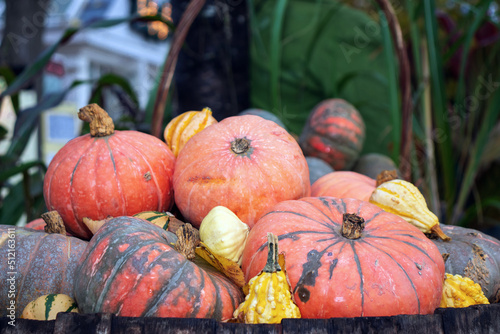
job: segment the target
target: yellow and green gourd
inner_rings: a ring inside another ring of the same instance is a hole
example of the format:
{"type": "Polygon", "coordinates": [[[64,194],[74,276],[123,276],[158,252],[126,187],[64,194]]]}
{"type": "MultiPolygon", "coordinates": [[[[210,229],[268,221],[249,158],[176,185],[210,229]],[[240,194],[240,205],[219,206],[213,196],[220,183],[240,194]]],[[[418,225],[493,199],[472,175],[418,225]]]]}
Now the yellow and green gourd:
{"type": "Polygon", "coordinates": [[[59,312],[79,312],[75,300],[67,295],[63,294],[48,294],[42,296],[31,302],[24,308],[21,318],[25,319],[38,320],[54,320],[59,312]]]}
{"type": "Polygon", "coordinates": [[[240,304],[233,314],[234,318],[241,322],[252,324],[269,324],[280,323],[283,318],[300,318],[301,314],[299,308],[294,302],[293,298],[285,271],[278,262],[278,239],[276,235],[268,232],[268,257],[267,262],[262,272],[250,280],[247,285],[248,291],[244,302],[240,304]]]}

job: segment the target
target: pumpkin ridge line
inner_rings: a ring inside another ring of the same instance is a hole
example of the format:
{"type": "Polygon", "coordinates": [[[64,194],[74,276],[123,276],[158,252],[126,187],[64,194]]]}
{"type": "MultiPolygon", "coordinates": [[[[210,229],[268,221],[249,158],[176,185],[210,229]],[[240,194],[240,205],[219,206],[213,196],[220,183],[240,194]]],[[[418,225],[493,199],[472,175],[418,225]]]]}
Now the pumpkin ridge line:
{"type": "Polygon", "coordinates": [[[143,161],[148,167],[155,185],[158,201],[158,211],[162,211],[163,203],[164,199],[162,197],[162,193],[160,189],[156,175],[149,161],[139,149],[133,145],[130,144],[126,139],[122,138],[120,138],[122,142],[127,143],[128,147],[137,152],[139,156],[143,159],[143,161]]]}
{"type": "MultiPolygon", "coordinates": [[[[215,281],[215,277],[213,277],[207,273],[207,275],[211,282],[214,287],[214,289],[216,293],[216,301],[211,314],[212,319],[214,316],[218,319],[222,319],[222,313],[223,303],[220,298],[220,292],[218,288],[218,286],[215,281]]],[[[216,280],[218,281],[221,282],[221,280],[216,280]]],[[[202,270],[201,268],[198,269],[202,270]]],[[[235,309],[234,306],[233,309],[235,309]]]]}
{"type": "MultiPolygon", "coordinates": [[[[294,236],[293,238],[294,235],[303,234],[330,234],[333,232],[329,231],[317,231],[303,230],[299,230],[301,231],[296,231],[284,234],[278,236],[279,241],[290,238],[293,242],[294,236]]],[[[257,252],[259,252],[265,249],[267,249],[267,242],[264,243],[264,244],[260,246],[257,250],[257,252]]]]}
{"type": "MultiPolygon", "coordinates": [[[[124,252],[120,258],[115,262],[113,267],[102,288],[98,298],[94,305],[94,313],[102,307],[103,301],[109,291],[110,285],[112,284],[114,277],[118,274],[118,270],[128,261],[135,252],[146,246],[157,243],[159,240],[147,240],[136,244],[127,249],[128,252],[124,252]],[[134,252],[130,251],[134,249],[134,252]]],[[[110,249],[113,242],[111,242],[102,257],[112,255],[109,249],[110,249]]],[[[116,240],[117,242],[121,240],[116,240]]]]}
{"type": "MultiPolygon", "coordinates": [[[[317,211],[321,213],[321,215],[328,219],[326,220],[332,224],[326,224],[320,223],[320,225],[322,225],[328,228],[334,232],[336,232],[336,230],[334,228],[335,225],[337,225],[327,214],[322,211],[312,203],[308,201],[303,201],[306,203],[317,211]]],[[[327,206],[331,213],[331,209],[327,204],[327,206]]]]}
{"type": "MultiPolygon", "coordinates": [[[[320,264],[320,266],[316,269],[318,269],[322,266],[321,261],[322,256],[328,251],[328,249],[340,243],[342,243],[337,254],[337,260],[338,258],[342,252],[346,244],[346,240],[339,240],[336,242],[328,245],[321,251],[317,251],[318,255],[317,259],[320,264]]],[[[296,285],[294,289],[293,287],[293,293],[295,294],[299,288],[305,286],[303,285],[313,286],[315,285],[307,284],[303,283],[306,279],[307,274],[311,271],[304,273],[305,268],[304,267],[305,264],[309,262],[308,260],[306,263],[302,264],[302,272],[300,277],[296,285]]],[[[318,276],[317,274],[316,277],[318,276]]]]}
{"type": "MultiPolygon", "coordinates": [[[[40,238],[36,244],[36,245],[33,250],[31,250],[29,259],[27,262],[26,268],[30,268],[31,267],[31,263],[33,259],[34,255],[36,255],[41,245],[45,240],[49,234],[45,234],[40,238]]],[[[27,275],[23,275],[19,285],[18,286],[17,291],[21,291],[23,290],[24,282],[26,278],[27,275]]],[[[15,298],[15,302],[17,306],[18,304],[18,299],[21,294],[17,293],[15,298]]],[[[17,237],[17,227],[15,232],[17,237]]]]}
{"type": "MultiPolygon", "coordinates": [[[[72,150],[68,150],[67,154],[63,157],[57,161],[57,165],[52,169],[51,168],[51,173],[49,178],[47,178],[47,193],[48,195],[46,200],[48,201],[47,206],[50,211],[51,203],[50,195],[51,193],[52,180],[57,170],[61,165],[64,160],[71,154],[73,153],[72,150]]],[[[75,139],[75,141],[79,142],[79,140],[75,139]]],[[[72,175],[71,177],[71,183],[72,181],[72,175]]]]}
{"type": "MultiPolygon", "coordinates": [[[[184,259],[181,265],[177,268],[177,272],[162,286],[161,293],[157,294],[155,298],[148,302],[148,307],[146,312],[142,314],[143,317],[147,317],[154,316],[154,312],[158,311],[158,305],[163,301],[163,297],[169,294],[173,290],[177,287],[178,280],[182,277],[184,272],[189,264],[189,260],[184,259]]],[[[170,252],[162,254],[162,256],[169,255],[170,252]]]]}
{"type": "MultiPolygon", "coordinates": [[[[358,254],[357,254],[355,246],[356,242],[354,240],[350,240],[348,241],[352,249],[358,272],[358,273],[360,277],[360,284],[361,304],[361,312],[360,316],[363,316],[364,314],[364,279],[362,271],[361,265],[358,254]]],[[[362,242],[364,241],[360,240],[358,240],[362,242]]]]}
{"type": "MultiPolygon", "coordinates": [[[[399,267],[405,275],[408,280],[409,281],[414,292],[417,300],[418,309],[418,313],[419,315],[421,310],[420,303],[420,299],[416,288],[411,279],[409,275],[399,262],[394,259],[391,254],[376,246],[365,240],[364,243],[374,248],[383,253],[399,267]]],[[[404,255],[408,258],[409,257],[404,254],[402,255],[404,255]]]]}
{"type": "MultiPolygon", "coordinates": [[[[403,243],[414,248],[418,250],[428,258],[435,264],[437,263],[429,256],[429,255],[425,250],[414,244],[410,242],[398,239],[393,238],[388,236],[382,236],[378,235],[380,236],[366,236],[366,239],[371,239],[369,238],[376,239],[385,239],[403,243]]],[[[410,235],[402,234],[405,236],[412,236],[410,235]]],[[[416,238],[419,240],[422,240],[420,239],[416,238]]]]}
{"type": "MultiPolygon", "coordinates": [[[[120,194],[122,206],[122,211],[120,212],[125,213],[126,211],[127,203],[125,199],[122,186],[120,182],[120,178],[118,176],[118,172],[116,167],[116,163],[114,157],[109,141],[109,137],[105,137],[103,138],[106,144],[107,150],[108,148],[109,153],[113,166],[114,173],[117,187],[118,189],[118,193],[120,194]]],[[[98,169],[98,168],[94,169],[97,173],[98,169]]],[[[116,139],[119,136],[115,136],[116,139]]],[[[97,163],[97,158],[96,161],[97,163]]]]}
{"type": "MultiPolygon", "coordinates": [[[[325,231],[322,233],[331,233],[332,230],[334,230],[332,226],[319,221],[312,218],[296,212],[290,211],[286,210],[288,211],[273,211],[269,212],[263,216],[261,218],[271,214],[274,214],[285,213],[294,215],[311,220],[316,223],[329,229],[331,231],[325,231]]],[[[321,231],[316,231],[319,232],[321,231]]]]}
{"type": "MultiPolygon", "coordinates": [[[[80,164],[82,160],[92,148],[95,144],[99,138],[94,138],[88,146],[82,151],[74,168],[71,174],[70,181],[70,192],[69,194],[71,206],[71,210],[74,218],[77,222],[80,221],[75,210],[75,200],[73,194],[73,188],[74,190],[73,183],[74,176],[76,173],[77,169],[80,164]]],[[[88,235],[89,232],[87,228],[82,226],[83,225],[76,223],[78,224],[73,224],[70,228],[70,232],[73,232],[73,229],[77,230],[78,234],[88,235]]],[[[54,175],[55,173],[57,171],[54,171],[54,175]]]]}

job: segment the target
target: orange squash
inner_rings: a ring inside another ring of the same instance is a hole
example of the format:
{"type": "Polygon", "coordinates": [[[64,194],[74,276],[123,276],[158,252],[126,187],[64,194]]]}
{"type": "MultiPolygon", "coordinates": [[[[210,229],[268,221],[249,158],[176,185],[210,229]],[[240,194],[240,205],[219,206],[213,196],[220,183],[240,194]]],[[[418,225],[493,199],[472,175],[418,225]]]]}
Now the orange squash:
{"type": "Polygon", "coordinates": [[[175,202],[187,222],[198,228],[204,218],[215,206],[224,206],[230,210],[251,228],[260,217],[270,210],[272,206],[281,201],[289,199],[298,199],[310,194],[309,170],[306,160],[297,142],[287,131],[275,123],[253,115],[229,117],[201,131],[189,140],[177,158],[174,175],[174,190],[175,202]]]}
{"type": "Polygon", "coordinates": [[[328,196],[340,198],[354,198],[365,201],[369,201],[369,199],[376,187],[376,180],[355,172],[347,171],[335,171],[320,178],[315,182],[313,184],[311,188],[311,196],[315,197],[324,196],[328,196]]]}
{"type": "Polygon", "coordinates": [[[164,131],[164,138],[167,144],[177,158],[180,151],[191,137],[212,124],[217,123],[217,120],[212,116],[212,112],[210,108],[206,107],[201,111],[188,111],[172,119],[167,125],[164,131]]]}

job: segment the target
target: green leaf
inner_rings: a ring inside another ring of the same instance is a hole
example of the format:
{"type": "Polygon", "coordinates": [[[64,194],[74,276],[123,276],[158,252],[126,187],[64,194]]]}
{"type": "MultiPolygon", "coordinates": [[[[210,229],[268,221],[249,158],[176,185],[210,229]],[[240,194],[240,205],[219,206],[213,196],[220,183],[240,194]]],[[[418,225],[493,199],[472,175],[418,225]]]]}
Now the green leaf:
{"type": "MultiPolygon", "coordinates": [[[[9,86],[15,81],[16,77],[15,73],[8,67],[4,66],[5,67],[0,67],[0,76],[3,77],[7,85],[8,86],[9,86]]],[[[14,93],[11,97],[12,105],[15,112],[17,114],[19,110],[19,95],[14,93]]]]}
{"type": "Polygon", "coordinates": [[[389,106],[391,118],[392,136],[393,148],[391,156],[396,165],[399,165],[400,150],[402,133],[401,132],[402,121],[401,118],[401,109],[399,96],[400,96],[398,81],[398,75],[397,66],[394,65],[398,63],[394,53],[393,43],[388,22],[382,10],[380,10],[379,14],[381,22],[381,26],[383,41],[385,58],[387,63],[388,73],[387,77],[389,89],[389,106]]]}
{"type": "Polygon", "coordinates": [[[279,83],[281,72],[281,59],[282,45],[281,41],[284,22],[284,18],[288,0],[279,0],[276,2],[275,13],[275,17],[271,31],[270,46],[270,66],[271,70],[270,77],[270,89],[272,104],[272,110],[276,110],[281,111],[281,95],[279,83]]]}
{"type": "Polygon", "coordinates": [[[436,10],[434,0],[423,0],[426,36],[428,41],[428,54],[431,79],[431,85],[433,101],[433,113],[436,132],[435,133],[436,138],[432,138],[437,144],[437,151],[439,155],[440,169],[440,174],[444,183],[444,196],[447,206],[447,216],[450,217],[456,193],[455,190],[456,179],[455,162],[451,144],[451,133],[447,119],[447,107],[444,84],[444,68],[442,64],[442,60],[441,49],[438,42],[438,33],[437,22],[435,14],[436,10]]]}
{"type": "Polygon", "coordinates": [[[32,78],[42,70],[59,47],[68,43],[75,34],[81,31],[89,29],[98,29],[112,27],[123,23],[135,21],[142,21],[146,22],[151,21],[161,21],[167,24],[171,27],[173,26],[171,22],[164,20],[161,15],[155,16],[145,16],[133,15],[128,17],[123,18],[97,21],[82,27],[71,27],[66,30],[57,42],[48,48],[43,52],[40,55],[35,61],[24,69],[24,70],[16,79],[0,96],[0,100],[4,97],[15,93],[27,85],[32,79],[32,78]]]}
{"type": "Polygon", "coordinates": [[[467,62],[476,31],[477,31],[483,22],[484,22],[491,4],[493,0],[484,0],[477,6],[479,9],[475,16],[473,23],[468,27],[463,44],[461,43],[462,51],[459,76],[455,99],[457,102],[465,100],[465,87],[466,75],[465,71],[467,62]]]}
{"type": "Polygon", "coordinates": [[[469,195],[476,177],[478,168],[486,146],[486,143],[493,128],[500,115],[500,94],[496,93],[493,97],[490,102],[482,120],[476,140],[474,144],[470,149],[469,159],[461,186],[459,191],[454,213],[453,218],[453,222],[456,223],[459,215],[469,195]]]}
{"type": "Polygon", "coordinates": [[[10,159],[17,160],[23,152],[29,140],[29,139],[37,124],[37,120],[41,113],[58,105],[64,100],[64,98],[69,91],[80,84],[86,83],[89,81],[74,81],[70,87],[63,91],[58,93],[46,94],[38,104],[30,108],[28,108],[20,112],[16,121],[14,130],[14,134],[12,138],[11,144],[8,149],[6,154],[10,159]]]}
{"type": "Polygon", "coordinates": [[[47,167],[46,167],[44,162],[42,161],[30,161],[32,162],[27,162],[22,164],[6,170],[0,169],[0,184],[4,182],[11,177],[23,172],[27,171],[33,167],[39,167],[44,171],[42,172],[46,172],[47,167]]]}
{"type": "Polygon", "coordinates": [[[7,137],[8,131],[4,126],[0,124],[0,141],[5,139],[7,137]]]}

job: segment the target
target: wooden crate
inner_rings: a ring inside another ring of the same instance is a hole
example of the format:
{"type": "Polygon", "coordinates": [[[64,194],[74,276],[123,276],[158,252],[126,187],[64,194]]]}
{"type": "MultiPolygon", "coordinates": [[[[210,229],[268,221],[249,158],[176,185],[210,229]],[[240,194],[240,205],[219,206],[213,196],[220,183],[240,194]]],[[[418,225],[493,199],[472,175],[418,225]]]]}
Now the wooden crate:
{"type": "Polygon", "coordinates": [[[53,321],[40,321],[16,319],[16,327],[8,326],[9,318],[0,318],[0,334],[21,333],[52,333],[56,334],[71,333],[132,333],[136,334],[145,333],[195,333],[200,334],[223,333],[264,333],[268,334],[293,333],[307,334],[340,333],[351,334],[360,333],[383,333],[456,334],[487,333],[496,334],[500,333],[500,303],[491,305],[479,305],[461,309],[437,309],[433,315],[404,315],[389,317],[369,317],[318,319],[284,319],[281,324],[271,325],[252,325],[229,323],[223,323],[210,319],[152,318],[142,318],[118,317],[111,314],[93,314],[59,313],[57,319],[53,321]]]}

